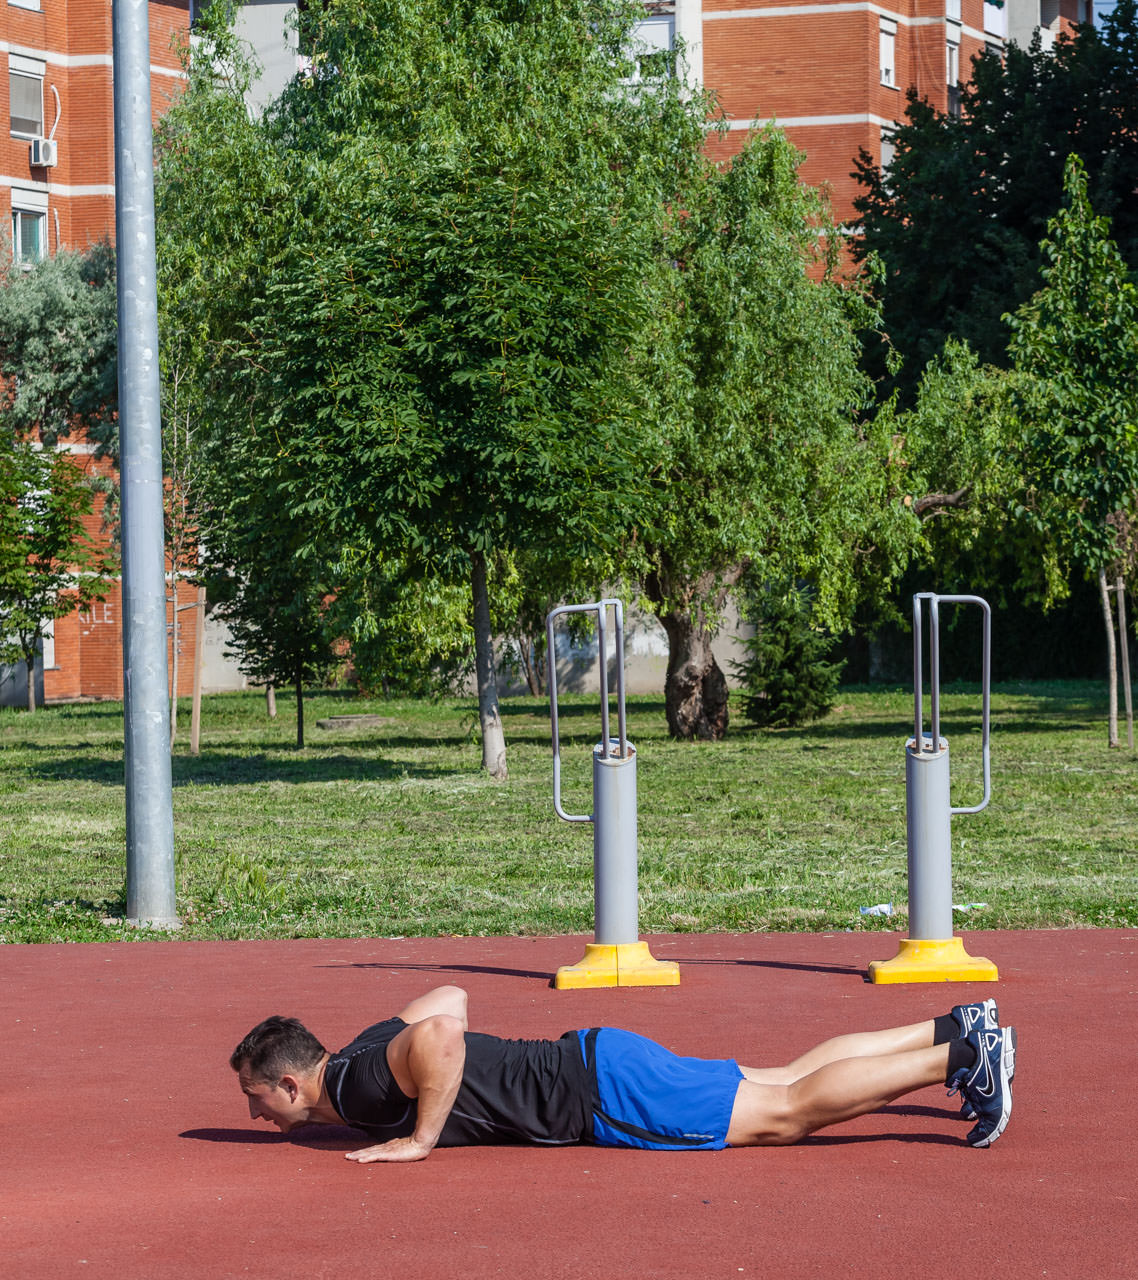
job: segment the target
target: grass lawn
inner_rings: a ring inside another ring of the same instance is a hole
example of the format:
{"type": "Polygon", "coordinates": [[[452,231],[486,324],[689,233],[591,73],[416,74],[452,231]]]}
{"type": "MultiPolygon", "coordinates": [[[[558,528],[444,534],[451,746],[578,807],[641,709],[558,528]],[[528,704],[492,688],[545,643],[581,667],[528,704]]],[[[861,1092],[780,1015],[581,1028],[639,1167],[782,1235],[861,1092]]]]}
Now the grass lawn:
{"type": "MultiPolygon", "coordinates": [[[[173,758],[178,908],[185,938],[227,938],[591,932],[593,919],[591,827],[561,823],[552,812],[549,714],[545,701],[517,697],[504,705],[510,779],[497,785],[481,772],[475,701],[371,701],[330,691],[306,698],[307,749],[295,751],[294,704],[282,693],[275,722],[255,694],[220,695],[204,702],[201,756],[189,757],[184,727],[173,758]],[[317,719],[367,713],[384,718],[377,724],[318,728],[317,719]]],[[[667,737],[662,697],[629,700],[629,735],[638,747],[641,919],[642,932],[873,929],[903,928],[906,891],[904,740],[912,731],[911,691],[845,690],[829,718],[804,730],[758,731],[736,722],[723,743],[676,744],[667,737]],[[859,907],[891,902],[893,918],[861,916],[859,907]]],[[[953,821],[954,902],[974,905],[956,917],[965,928],[1138,925],[1138,756],[1106,748],[1105,692],[1098,684],[1004,685],[993,691],[993,799],[987,812],[953,821]]],[[[140,935],[123,926],[125,839],[121,704],[101,703],[26,713],[0,709],[0,942],[103,940],[140,935]]],[[[979,698],[975,688],[953,687],[942,696],[942,731],[952,745],[954,805],[980,801],[979,698]]],[[[596,698],[561,700],[563,803],[572,813],[591,810],[591,748],[600,731],[596,698]]]]}

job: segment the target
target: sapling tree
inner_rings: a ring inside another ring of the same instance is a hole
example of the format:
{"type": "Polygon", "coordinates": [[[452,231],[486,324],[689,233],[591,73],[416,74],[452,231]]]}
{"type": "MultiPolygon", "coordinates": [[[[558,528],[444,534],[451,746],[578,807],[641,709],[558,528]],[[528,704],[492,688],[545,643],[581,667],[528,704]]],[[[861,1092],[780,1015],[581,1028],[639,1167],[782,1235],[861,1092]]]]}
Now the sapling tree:
{"type": "Polygon", "coordinates": [[[1024,514],[1046,535],[1066,564],[1098,578],[1108,633],[1112,712],[1110,746],[1117,746],[1115,652],[1106,577],[1121,561],[1119,531],[1133,519],[1138,491],[1138,294],[1110,234],[1108,220],[1095,215],[1088,198],[1086,173],[1078,156],[1070,156],[1064,171],[1065,206],[1052,218],[1042,244],[1044,286],[1008,319],[1013,332],[1009,349],[1017,375],[1012,401],[1022,426],[1021,451],[1031,484],[1023,499],[1024,514]]]}

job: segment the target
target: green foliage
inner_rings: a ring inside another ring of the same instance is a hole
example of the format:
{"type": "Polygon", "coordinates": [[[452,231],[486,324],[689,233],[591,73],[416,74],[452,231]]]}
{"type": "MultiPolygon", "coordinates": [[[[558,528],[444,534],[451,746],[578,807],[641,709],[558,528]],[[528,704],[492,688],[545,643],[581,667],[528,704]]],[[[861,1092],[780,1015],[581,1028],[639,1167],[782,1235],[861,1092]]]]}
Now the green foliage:
{"type": "Polygon", "coordinates": [[[86,523],[94,508],[91,484],[71,455],[43,448],[38,442],[14,439],[0,423],[0,662],[26,662],[28,671],[28,710],[34,710],[31,672],[47,623],[104,596],[111,585],[106,576],[113,568],[110,555],[89,536],[86,523]]]}
{"type": "Polygon", "coordinates": [[[232,905],[259,908],[277,905],[284,900],[286,888],[282,881],[274,880],[266,867],[248,855],[229,851],[224,857],[219,868],[217,887],[219,897],[227,898],[232,905]]]}
{"type": "Polygon", "coordinates": [[[833,709],[844,661],[828,661],[835,645],[834,639],[815,628],[809,599],[796,588],[783,591],[765,590],[751,591],[744,607],[745,620],[755,626],[755,634],[743,641],[748,658],[734,666],[743,690],[740,698],[745,718],[760,727],[779,728],[798,726],[824,717],[833,709]]]}
{"type": "MultiPolygon", "coordinates": [[[[195,360],[207,407],[201,447],[212,477],[248,477],[240,496],[250,516],[265,505],[295,532],[287,554],[325,564],[382,566],[390,584],[417,577],[446,587],[479,577],[485,560],[522,553],[549,568],[616,547],[624,509],[645,487],[635,428],[640,402],[628,352],[645,321],[644,290],[665,181],[699,146],[705,109],[665,75],[631,93],[620,82],[632,67],[620,50],[640,9],[628,0],[561,0],[541,6],[505,0],[335,0],[300,15],[300,37],[313,62],[261,119],[249,120],[240,97],[248,74],[224,26],[210,23],[190,63],[190,86],[163,126],[157,198],[165,277],[174,291],[190,280],[203,340],[195,360]]],[[[372,612],[358,630],[361,643],[388,637],[369,666],[393,662],[390,622],[372,612]]],[[[357,590],[358,579],[330,585],[361,600],[397,608],[387,587],[357,590]]],[[[446,599],[428,628],[449,646],[446,599]]],[[[206,552],[216,539],[203,523],[206,552]]]]}
{"type": "Polygon", "coordinates": [[[81,430],[102,452],[117,455],[117,326],[114,249],[104,242],[82,252],[63,251],[32,266],[13,264],[0,273],[0,406],[6,431],[25,436],[37,431],[46,445],[81,430]]]}
{"type": "Polygon", "coordinates": [[[1109,221],[1094,214],[1088,197],[1087,178],[1079,157],[1071,156],[1065,170],[1066,205],[1051,221],[1042,247],[1044,287],[1009,319],[1013,335],[1009,348],[1018,376],[1013,385],[1013,405],[1022,425],[1022,452],[1032,486],[1024,499],[1024,515],[1054,544],[1063,560],[1090,573],[1106,567],[1117,557],[1116,529],[1109,521],[1117,513],[1132,514],[1138,485],[1138,295],[1119,252],[1109,235],[1109,221]]]}
{"type": "Polygon", "coordinates": [[[857,328],[875,324],[869,298],[836,276],[836,238],[819,196],[798,183],[799,155],[780,132],[769,130],[753,135],[727,171],[705,161],[681,188],[662,247],[652,328],[646,334],[643,359],[651,409],[652,505],[637,533],[636,545],[656,608],[662,612],[706,612],[708,625],[715,625],[714,592],[750,563],[769,581],[808,577],[817,584],[819,614],[832,623],[847,615],[857,595],[868,548],[878,548],[882,578],[908,554],[916,524],[888,498],[883,460],[889,449],[874,423],[861,420],[873,390],[858,368],[857,328]]]}
{"type": "MultiPolygon", "coordinates": [[[[1040,242],[1061,199],[1065,158],[1074,151],[1084,159],[1094,208],[1112,218],[1119,251],[1131,270],[1138,266],[1138,205],[1132,195],[1138,184],[1138,96],[1134,92],[1138,23],[1134,0],[1120,0],[1099,31],[1084,25],[1073,40],[1061,36],[1054,49],[1007,47],[1002,56],[984,55],[973,62],[973,79],[962,91],[963,112],[959,118],[940,114],[911,92],[905,122],[894,132],[894,158],[885,174],[863,152],[855,175],[866,190],[855,202],[865,230],[858,252],[876,255],[885,266],[884,319],[890,342],[906,359],[899,383],[910,396],[921,371],[951,336],[967,341],[983,363],[1005,365],[1006,333],[1001,316],[1024,303],[1039,286],[1040,242]]],[[[877,372],[883,367],[879,343],[869,344],[877,372]]]]}

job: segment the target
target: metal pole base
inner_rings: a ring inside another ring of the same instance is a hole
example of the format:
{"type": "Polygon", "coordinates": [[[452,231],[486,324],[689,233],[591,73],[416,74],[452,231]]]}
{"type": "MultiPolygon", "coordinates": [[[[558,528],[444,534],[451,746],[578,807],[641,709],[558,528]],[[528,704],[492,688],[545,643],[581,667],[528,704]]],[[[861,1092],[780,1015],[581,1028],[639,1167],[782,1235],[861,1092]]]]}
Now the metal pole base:
{"type": "Polygon", "coordinates": [[[881,984],[991,981],[998,981],[997,966],[986,958],[969,956],[960,937],[953,937],[943,940],[901,939],[897,956],[890,960],[870,962],[869,977],[871,982],[881,984]]]}
{"type": "Polygon", "coordinates": [[[556,989],[579,989],[624,986],[674,986],[680,983],[679,965],[675,962],[658,961],[652,957],[647,942],[638,942],[616,945],[592,943],[586,945],[584,958],[577,964],[559,967],[553,983],[556,989]]]}

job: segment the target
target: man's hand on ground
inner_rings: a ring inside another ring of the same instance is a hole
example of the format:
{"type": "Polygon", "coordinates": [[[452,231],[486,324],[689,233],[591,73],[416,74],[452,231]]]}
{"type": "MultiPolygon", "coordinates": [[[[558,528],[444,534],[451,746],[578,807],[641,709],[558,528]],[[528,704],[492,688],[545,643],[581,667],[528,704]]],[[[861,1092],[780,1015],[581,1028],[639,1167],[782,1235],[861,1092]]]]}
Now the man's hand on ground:
{"type": "Polygon", "coordinates": [[[377,1162],[412,1162],[424,1159],[433,1148],[433,1144],[429,1145],[418,1141],[413,1137],[404,1137],[380,1144],[346,1153],[346,1159],[363,1164],[377,1162]]]}

